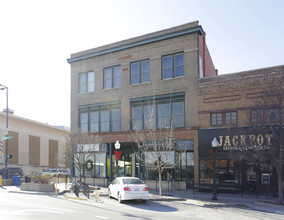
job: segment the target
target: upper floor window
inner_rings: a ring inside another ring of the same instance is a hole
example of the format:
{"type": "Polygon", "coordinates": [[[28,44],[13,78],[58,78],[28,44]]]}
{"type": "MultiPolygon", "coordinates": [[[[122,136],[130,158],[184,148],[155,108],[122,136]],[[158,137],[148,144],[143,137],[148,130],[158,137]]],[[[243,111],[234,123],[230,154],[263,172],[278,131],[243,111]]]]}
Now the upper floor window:
{"type": "Polygon", "coordinates": [[[184,98],[184,94],[172,94],[170,95],[166,95],[159,97],[151,97],[141,98],[145,100],[138,99],[131,102],[131,124],[132,130],[141,130],[146,129],[144,130],[152,129],[170,127],[172,126],[176,128],[185,126],[185,121],[184,98]],[[175,95],[177,97],[170,97],[175,95]]]}
{"type": "Polygon", "coordinates": [[[97,106],[90,108],[82,109],[80,110],[79,125],[81,132],[86,133],[112,132],[116,131],[120,131],[121,127],[121,114],[120,105],[98,104],[97,106]]]}
{"type": "Polygon", "coordinates": [[[215,126],[228,125],[233,125],[237,124],[237,112],[225,112],[223,113],[212,113],[211,116],[211,126],[215,126]]]}
{"type": "Polygon", "coordinates": [[[251,123],[256,124],[265,122],[264,121],[264,110],[260,109],[256,110],[252,110],[251,113],[251,123]]]}
{"type": "Polygon", "coordinates": [[[91,72],[80,73],[79,76],[79,93],[82,93],[93,92],[95,87],[94,85],[95,81],[95,75],[93,71],[89,71],[91,72]]]}
{"type": "Polygon", "coordinates": [[[104,71],[104,89],[107,89],[120,87],[121,75],[121,70],[120,66],[115,66],[113,67],[105,68],[104,71]]]}
{"type": "Polygon", "coordinates": [[[138,84],[148,82],[150,81],[150,62],[149,60],[145,60],[143,61],[142,61],[131,63],[131,84],[138,84]]]}
{"type": "Polygon", "coordinates": [[[261,109],[251,110],[250,114],[251,116],[251,123],[255,124],[270,123],[279,123],[280,119],[280,109],[278,108],[270,108],[266,109],[261,109]]]}
{"type": "Polygon", "coordinates": [[[174,78],[182,76],[184,76],[184,53],[176,53],[178,54],[174,54],[165,56],[162,57],[162,79],[174,78]]]}
{"type": "Polygon", "coordinates": [[[268,123],[279,123],[280,121],[280,109],[278,108],[271,108],[267,110],[267,113],[268,123]]]}

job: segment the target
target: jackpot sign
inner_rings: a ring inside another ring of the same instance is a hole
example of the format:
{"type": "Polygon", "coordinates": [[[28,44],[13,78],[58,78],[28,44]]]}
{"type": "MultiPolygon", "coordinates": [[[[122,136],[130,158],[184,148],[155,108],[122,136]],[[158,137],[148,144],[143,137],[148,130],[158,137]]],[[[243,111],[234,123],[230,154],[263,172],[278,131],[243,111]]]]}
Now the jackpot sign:
{"type": "Polygon", "coordinates": [[[223,151],[240,150],[267,150],[271,148],[274,135],[272,134],[242,134],[240,135],[232,135],[220,136],[216,137],[219,143],[218,147],[222,147],[223,151]]]}

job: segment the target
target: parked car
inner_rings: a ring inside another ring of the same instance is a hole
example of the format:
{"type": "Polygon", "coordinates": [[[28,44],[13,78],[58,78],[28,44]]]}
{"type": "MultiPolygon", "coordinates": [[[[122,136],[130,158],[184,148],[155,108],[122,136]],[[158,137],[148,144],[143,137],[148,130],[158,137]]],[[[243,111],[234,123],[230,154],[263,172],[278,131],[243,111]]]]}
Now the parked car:
{"type": "MultiPolygon", "coordinates": [[[[12,179],[12,178],[15,174],[21,176],[21,178],[24,174],[22,169],[18,167],[7,167],[7,177],[8,179],[12,179]]],[[[2,177],[5,177],[5,174],[6,168],[2,168],[0,171],[0,175],[2,175],[2,177]]]]}
{"type": "Polygon", "coordinates": [[[110,198],[112,197],[117,199],[120,203],[125,200],[142,200],[140,201],[145,202],[150,199],[149,198],[149,189],[143,182],[143,181],[138,178],[134,177],[118,177],[109,185],[108,190],[108,194],[110,198]]]}

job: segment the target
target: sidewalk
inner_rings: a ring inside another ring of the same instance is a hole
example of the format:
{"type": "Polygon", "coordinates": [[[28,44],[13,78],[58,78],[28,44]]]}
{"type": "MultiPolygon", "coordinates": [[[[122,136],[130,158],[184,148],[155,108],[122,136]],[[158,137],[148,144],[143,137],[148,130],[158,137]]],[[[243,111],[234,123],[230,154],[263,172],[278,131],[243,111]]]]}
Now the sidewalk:
{"type": "MultiPolygon", "coordinates": [[[[267,212],[284,215],[284,206],[278,205],[276,204],[277,200],[276,199],[262,198],[257,199],[255,195],[244,195],[243,197],[239,194],[218,194],[218,201],[211,200],[213,194],[209,193],[199,192],[194,192],[191,190],[178,190],[169,192],[165,190],[162,196],[158,195],[158,191],[150,190],[149,201],[164,201],[169,202],[182,201],[203,207],[235,207],[248,208],[260,211],[267,212]]],[[[0,190],[6,191],[10,193],[22,193],[38,195],[56,196],[54,192],[44,192],[22,191],[21,192],[20,187],[12,186],[4,186],[0,188],[0,190]]],[[[57,196],[62,198],[71,199],[78,199],[75,194],[67,191],[64,183],[59,183],[61,184],[57,184],[57,196]]],[[[97,198],[104,197],[108,197],[108,189],[105,187],[100,187],[97,192],[97,198]]],[[[81,192],[79,200],[88,200],[81,192]]],[[[95,196],[94,192],[90,194],[90,200],[94,200],[95,196]]]]}

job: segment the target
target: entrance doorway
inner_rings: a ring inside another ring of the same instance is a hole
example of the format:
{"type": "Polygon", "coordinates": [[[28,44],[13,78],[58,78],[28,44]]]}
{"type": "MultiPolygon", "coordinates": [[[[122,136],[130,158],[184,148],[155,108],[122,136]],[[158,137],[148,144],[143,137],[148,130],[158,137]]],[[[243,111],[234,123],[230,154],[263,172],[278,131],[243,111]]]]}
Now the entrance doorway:
{"type": "Polygon", "coordinates": [[[113,170],[112,176],[113,178],[125,176],[132,176],[132,154],[122,154],[120,159],[118,159],[116,155],[112,155],[112,168],[113,166],[112,172],[113,170]]]}

